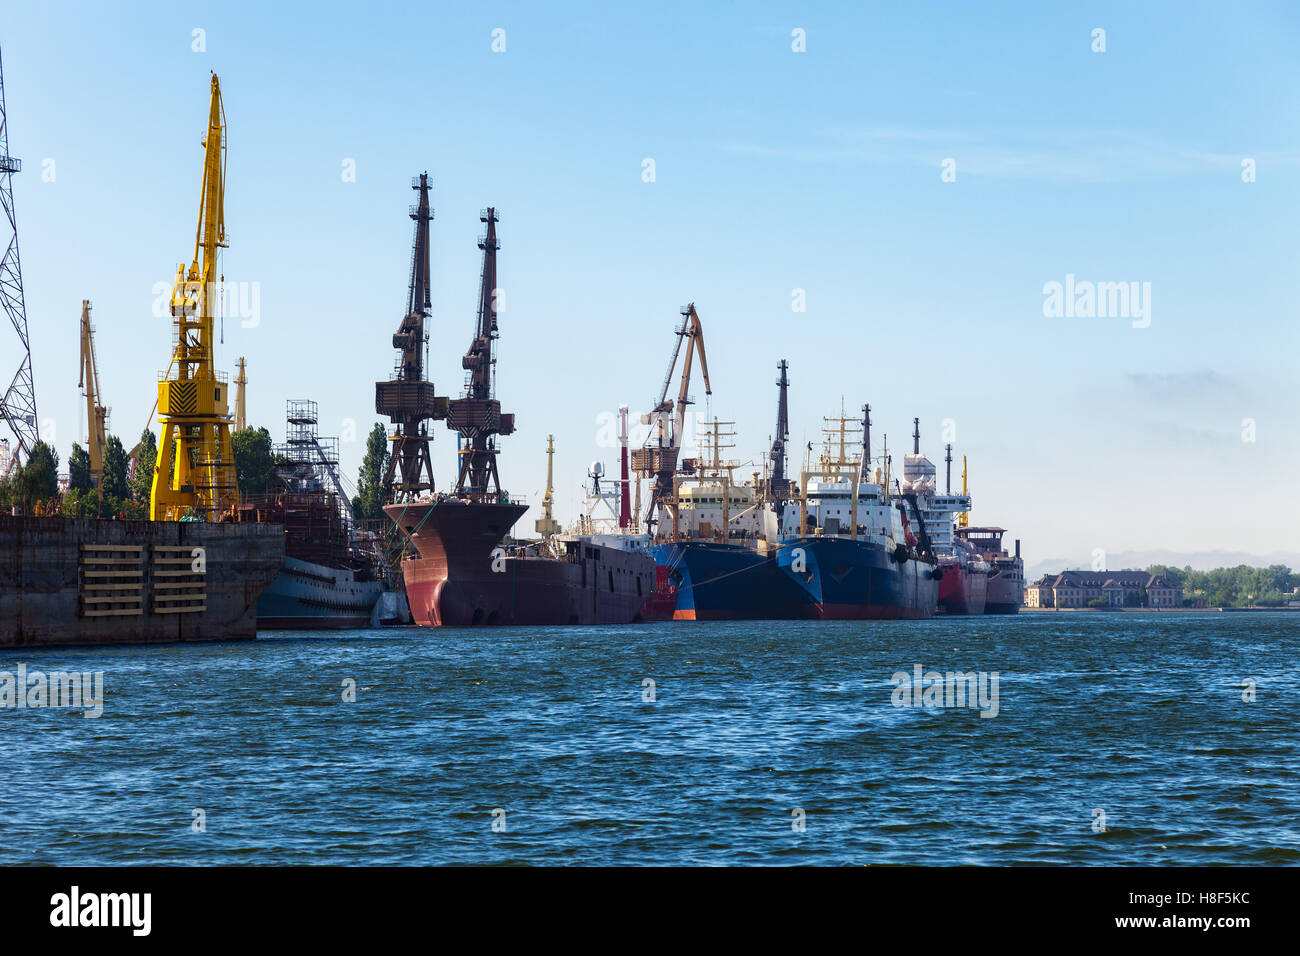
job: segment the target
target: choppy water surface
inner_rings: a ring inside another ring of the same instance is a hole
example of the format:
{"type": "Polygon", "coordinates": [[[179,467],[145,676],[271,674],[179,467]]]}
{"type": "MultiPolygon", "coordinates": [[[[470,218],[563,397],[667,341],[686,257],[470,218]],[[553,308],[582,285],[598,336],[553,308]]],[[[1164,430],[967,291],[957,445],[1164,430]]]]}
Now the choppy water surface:
{"type": "Polygon", "coordinates": [[[104,715],[94,720],[66,710],[0,710],[0,863],[531,864],[943,864],[1054,863],[1121,864],[1293,863],[1300,862],[1299,615],[1123,613],[891,622],[664,624],[606,628],[423,630],[409,628],[337,634],[268,633],[252,644],[0,654],[0,672],[17,668],[104,671],[104,715]],[[928,670],[998,672],[1000,712],[893,706],[892,674],[928,670]],[[1241,700],[1246,677],[1258,682],[1255,702],[1241,700]],[[346,680],[356,681],[356,702],[341,700],[346,680]],[[206,831],[194,832],[194,809],[204,810],[206,831]]]}

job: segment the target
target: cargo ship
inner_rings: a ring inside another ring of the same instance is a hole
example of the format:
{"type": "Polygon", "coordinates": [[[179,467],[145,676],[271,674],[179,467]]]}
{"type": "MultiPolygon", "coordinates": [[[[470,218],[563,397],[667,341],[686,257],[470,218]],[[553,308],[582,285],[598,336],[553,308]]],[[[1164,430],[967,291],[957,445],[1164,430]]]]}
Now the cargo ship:
{"type": "Polygon", "coordinates": [[[733,434],[721,430],[732,422],[704,422],[702,458],[681,457],[692,373],[697,357],[707,396],[712,394],[702,324],[693,302],[680,309],[681,321],[667,373],[657,400],[640,421],[648,427],[646,443],[632,452],[631,464],[638,481],[650,478],[650,499],[643,520],[659,580],[666,580],[675,594],[672,616],[677,620],[749,620],[793,617],[798,596],[777,566],[775,549],[768,549],[761,535],[761,497],[753,484],[739,484],[734,480],[735,463],[722,461],[723,439],[733,434]],[[680,357],[683,370],[675,400],[668,391],[680,357]]]}
{"type": "MultiPolygon", "coordinates": [[[[570,536],[583,536],[592,543],[651,556],[652,537],[639,529],[634,516],[640,509],[632,504],[628,440],[628,406],[619,407],[620,477],[617,482],[606,480],[603,462],[593,461],[589,466],[584,487],[584,503],[570,536]]],[[[656,563],[650,594],[635,617],[638,622],[659,622],[674,620],[678,588],[667,565],[656,563]]],[[[553,440],[548,436],[547,488],[543,500],[544,516],[536,523],[537,531],[543,535],[555,532],[560,528],[551,518],[553,440]]]]}
{"type": "Polygon", "coordinates": [[[988,526],[978,527],[969,526],[957,529],[958,537],[980,554],[989,567],[986,601],[983,614],[1017,614],[1024,601],[1024,568],[1020,550],[1020,540],[1016,538],[1014,554],[1008,554],[1001,542],[1006,529],[988,526]]]}
{"type": "Polygon", "coordinates": [[[987,564],[975,550],[957,540],[949,553],[940,558],[942,574],[939,595],[939,609],[941,613],[953,615],[978,615],[986,613],[989,569],[987,564]]]}
{"type": "MultiPolygon", "coordinates": [[[[468,377],[464,396],[444,403],[447,426],[458,434],[459,474],[451,494],[427,493],[383,507],[413,550],[400,564],[412,619],[423,626],[585,624],[634,622],[650,595],[655,578],[654,563],[645,553],[604,546],[578,535],[554,543],[509,541],[506,537],[528,506],[500,488],[497,437],[514,433],[514,414],[503,413],[495,392],[494,343],[498,337],[496,209],[489,207],[479,216],[487,230],[479,242],[483,260],[475,335],[462,363],[468,377]]],[[[413,291],[411,309],[418,313],[428,301],[413,291]]],[[[417,266],[428,241],[417,231],[417,266]]],[[[377,411],[384,412],[383,393],[380,382],[377,386],[377,411]]],[[[407,340],[395,337],[395,345],[408,346],[407,340]]]]}
{"type": "Polygon", "coordinates": [[[0,519],[0,648],[147,644],[252,640],[257,635],[257,599],[279,573],[284,560],[284,529],[274,524],[243,525],[226,522],[111,520],[3,515],[0,519]]]}
{"type": "Polygon", "coordinates": [[[947,481],[944,493],[938,492],[935,466],[920,450],[919,419],[913,419],[913,452],[904,456],[904,476],[901,487],[904,494],[914,496],[928,537],[935,551],[941,575],[938,596],[938,613],[954,615],[978,615],[984,613],[989,567],[978,551],[956,535],[957,515],[966,516],[971,506],[963,472],[963,491],[955,495],[951,488],[951,445],[946,446],[947,481]]]}
{"type": "Polygon", "coordinates": [[[827,420],[825,450],[815,468],[806,462],[792,500],[784,510],[778,554],[778,565],[800,589],[799,617],[817,619],[926,619],[935,613],[942,572],[914,493],[889,495],[891,460],[886,449],[879,467],[872,468],[870,437],[870,406],[865,406],[861,431],[861,458],[855,458],[850,451],[860,433],[843,413],[827,420]]]}

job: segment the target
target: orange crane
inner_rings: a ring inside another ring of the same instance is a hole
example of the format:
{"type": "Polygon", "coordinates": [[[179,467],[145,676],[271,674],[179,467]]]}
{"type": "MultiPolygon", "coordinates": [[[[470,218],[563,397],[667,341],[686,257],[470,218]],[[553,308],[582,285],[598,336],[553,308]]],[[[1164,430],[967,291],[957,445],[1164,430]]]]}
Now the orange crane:
{"type": "Polygon", "coordinates": [[[98,377],[93,336],[94,331],[90,317],[91,303],[84,299],[80,323],[80,374],[79,385],[86,399],[88,430],[87,448],[90,464],[90,478],[92,487],[100,490],[103,476],[103,459],[107,434],[106,429],[108,409],[99,402],[101,394],[98,377]]]}
{"type": "MultiPolygon", "coordinates": [[[[645,521],[649,532],[664,518],[664,512],[676,512],[674,477],[678,469],[681,444],[685,425],[686,405],[691,404],[689,388],[694,356],[697,351],[707,396],[711,393],[702,325],[694,305],[690,303],[681,309],[683,320],[661,391],[660,399],[650,412],[641,416],[641,422],[651,427],[645,446],[632,452],[632,467],[639,478],[653,479],[645,521]],[[678,395],[676,401],[668,397],[668,391],[684,341],[686,346],[678,395]]],[[[681,471],[686,474],[693,474],[698,464],[693,458],[680,461],[681,471]]]]}

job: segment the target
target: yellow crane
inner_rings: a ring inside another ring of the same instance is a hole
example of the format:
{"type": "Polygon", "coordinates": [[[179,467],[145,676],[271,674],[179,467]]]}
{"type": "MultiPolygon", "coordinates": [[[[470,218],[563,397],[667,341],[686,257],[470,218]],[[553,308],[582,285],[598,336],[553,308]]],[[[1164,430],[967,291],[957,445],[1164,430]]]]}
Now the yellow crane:
{"type": "Polygon", "coordinates": [[[150,514],[151,520],[179,520],[188,515],[212,521],[237,502],[238,494],[230,435],[227,376],[214,370],[213,343],[219,275],[218,250],[227,246],[224,225],[225,151],[225,119],[218,76],[212,75],[208,127],[202,144],[205,151],[200,209],[193,258],[188,270],[183,263],[178,267],[170,307],[173,323],[173,361],[166,378],[158,382],[158,418],[161,428],[157,460],[153,476],[150,514]]]}
{"type": "Polygon", "coordinates": [[[238,361],[238,374],[235,380],[237,388],[236,394],[235,431],[243,431],[246,427],[246,417],[245,388],[247,383],[245,357],[240,357],[238,361]]]}
{"type": "Polygon", "coordinates": [[[106,424],[108,409],[99,402],[101,394],[99,385],[90,313],[91,307],[89,300],[83,300],[80,324],[80,372],[79,385],[86,399],[88,430],[87,450],[90,463],[90,477],[92,488],[101,488],[103,473],[103,457],[106,444],[106,424]]]}
{"type": "MultiPolygon", "coordinates": [[[[963,455],[962,486],[962,496],[968,495],[967,478],[967,460],[965,455],[963,455]]],[[[968,527],[968,511],[963,511],[959,513],[958,522],[958,528],[964,528],[968,527]]]]}
{"type": "Polygon", "coordinates": [[[548,435],[547,462],[547,478],[546,489],[542,499],[543,511],[543,516],[535,522],[535,528],[538,533],[547,538],[559,532],[559,526],[553,519],[552,513],[553,493],[553,435],[548,435]]]}

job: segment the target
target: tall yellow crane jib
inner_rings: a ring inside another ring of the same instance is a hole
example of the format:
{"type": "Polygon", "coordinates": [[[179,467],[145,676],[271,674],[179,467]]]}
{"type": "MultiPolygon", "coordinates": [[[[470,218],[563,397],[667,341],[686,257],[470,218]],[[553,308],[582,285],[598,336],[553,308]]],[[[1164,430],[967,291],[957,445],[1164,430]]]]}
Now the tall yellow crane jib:
{"type": "Polygon", "coordinates": [[[106,428],[107,408],[100,403],[101,394],[98,378],[93,338],[93,329],[90,318],[90,300],[84,300],[80,323],[80,373],[79,386],[84,390],[87,406],[88,440],[87,449],[90,465],[90,479],[93,487],[100,489],[103,475],[103,458],[106,442],[106,428]]]}
{"type": "MultiPolygon", "coordinates": [[[[962,486],[962,493],[964,497],[968,494],[967,477],[967,460],[965,455],[963,455],[962,486]]],[[[959,513],[958,522],[958,528],[964,528],[968,527],[969,511],[963,511],[959,513]]]]}
{"type": "Polygon", "coordinates": [[[246,416],[246,364],[244,356],[239,358],[238,365],[238,374],[235,380],[236,386],[235,431],[242,431],[247,427],[246,416]]]}
{"type": "Polygon", "coordinates": [[[174,344],[171,369],[158,384],[158,411],[161,434],[152,485],[151,520],[179,520],[188,514],[204,520],[216,520],[239,500],[230,435],[227,375],[214,371],[213,340],[218,301],[217,281],[224,281],[218,266],[219,250],[227,245],[224,231],[225,119],[218,77],[212,76],[208,129],[202,145],[205,151],[201,202],[192,263],[178,266],[171,302],[174,344]]]}
{"type": "Polygon", "coordinates": [[[553,519],[552,513],[553,495],[553,436],[548,435],[547,462],[547,478],[546,489],[542,499],[543,509],[543,516],[535,522],[535,530],[546,538],[559,532],[559,526],[553,519]]]}

